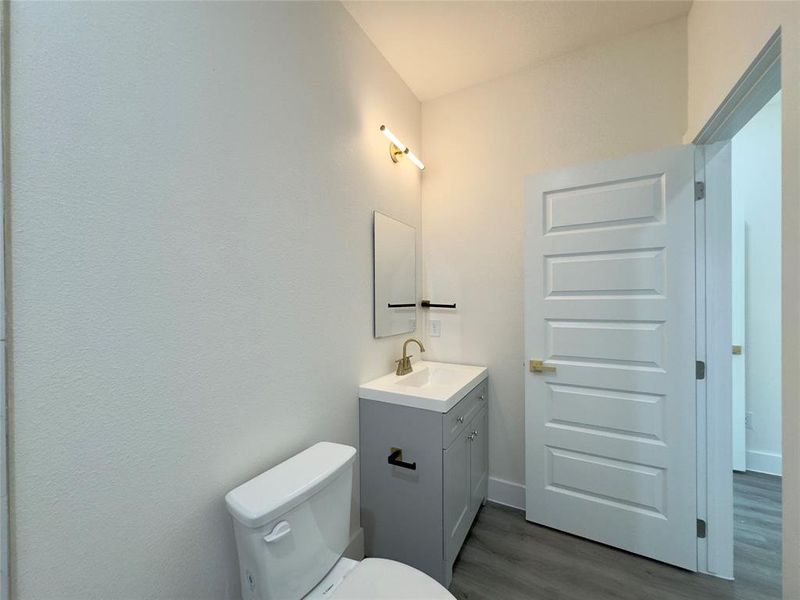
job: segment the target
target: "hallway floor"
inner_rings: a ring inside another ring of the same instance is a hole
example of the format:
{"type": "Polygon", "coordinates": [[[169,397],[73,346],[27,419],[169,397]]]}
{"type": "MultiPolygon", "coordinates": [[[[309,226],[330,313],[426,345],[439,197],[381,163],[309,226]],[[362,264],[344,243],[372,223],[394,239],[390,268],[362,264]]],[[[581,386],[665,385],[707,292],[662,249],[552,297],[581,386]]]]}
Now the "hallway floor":
{"type": "Polygon", "coordinates": [[[781,600],[781,478],[753,473],[738,474],[734,474],[735,549],[735,582],[692,573],[603,545],[526,522],[522,511],[488,503],[480,512],[455,565],[450,591],[460,600],[673,600],[781,600]]]}

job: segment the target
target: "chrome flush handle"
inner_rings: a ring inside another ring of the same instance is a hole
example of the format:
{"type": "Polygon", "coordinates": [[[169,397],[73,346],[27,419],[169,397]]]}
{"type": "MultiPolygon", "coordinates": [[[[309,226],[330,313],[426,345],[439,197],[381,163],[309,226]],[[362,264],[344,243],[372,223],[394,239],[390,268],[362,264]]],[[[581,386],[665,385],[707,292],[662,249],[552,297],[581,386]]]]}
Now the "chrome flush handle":
{"type": "Polygon", "coordinates": [[[272,530],[272,531],[263,538],[266,543],[272,543],[282,538],[291,532],[291,528],[289,523],[285,520],[279,522],[272,530]]]}

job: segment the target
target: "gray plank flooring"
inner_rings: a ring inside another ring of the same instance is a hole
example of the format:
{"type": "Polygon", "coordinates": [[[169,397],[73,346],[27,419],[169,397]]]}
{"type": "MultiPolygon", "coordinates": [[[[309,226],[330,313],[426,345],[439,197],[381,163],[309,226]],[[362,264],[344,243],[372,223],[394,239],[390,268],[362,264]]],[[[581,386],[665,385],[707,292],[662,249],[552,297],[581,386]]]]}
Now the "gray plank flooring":
{"type": "Polygon", "coordinates": [[[481,510],[456,562],[450,590],[459,600],[611,600],[781,600],[781,480],[777,477],[748,473],[734,475],[735,519],[735,581],[731,582],[693,573],[550,529],[525,522],[524,512],[489,503],[481,510]]]}

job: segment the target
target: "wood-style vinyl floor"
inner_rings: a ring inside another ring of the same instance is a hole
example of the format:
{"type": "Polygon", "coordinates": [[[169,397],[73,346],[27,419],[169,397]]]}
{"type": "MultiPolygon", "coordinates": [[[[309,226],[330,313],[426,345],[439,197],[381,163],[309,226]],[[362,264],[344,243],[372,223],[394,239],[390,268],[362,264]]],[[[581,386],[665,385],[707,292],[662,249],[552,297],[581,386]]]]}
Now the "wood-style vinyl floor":
{"type": "Polygon", "coordinates": [[[707,600],[781,600],[781,480],[777,477],[748,473],[734,475],[735,519],[735,581],[731,582],[689,572],[596,543],[526,522],[522,511],[488,503],[480,512],[455,564],[450,591],[460,600],[707,600]]]}

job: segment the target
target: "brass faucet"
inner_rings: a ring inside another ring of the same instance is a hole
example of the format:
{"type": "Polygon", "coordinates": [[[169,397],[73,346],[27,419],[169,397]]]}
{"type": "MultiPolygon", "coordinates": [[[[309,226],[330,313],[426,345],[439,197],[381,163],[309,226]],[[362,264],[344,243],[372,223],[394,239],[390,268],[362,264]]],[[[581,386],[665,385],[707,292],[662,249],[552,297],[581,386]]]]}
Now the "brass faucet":
{"type": "Polygon", "coordinates": [[[398,366],[397,365],[396,375],[400,376],[408,374],[413,371],[410,359],[412,355],[407,355],[407,345],[411,342],[416,343],[420,348],[421,352],[425,352],[425,349],[422,343],[418,340],[414,338],[410,338],[403,344],[403,354],[402,358],[397,360],[398,366]]]}

